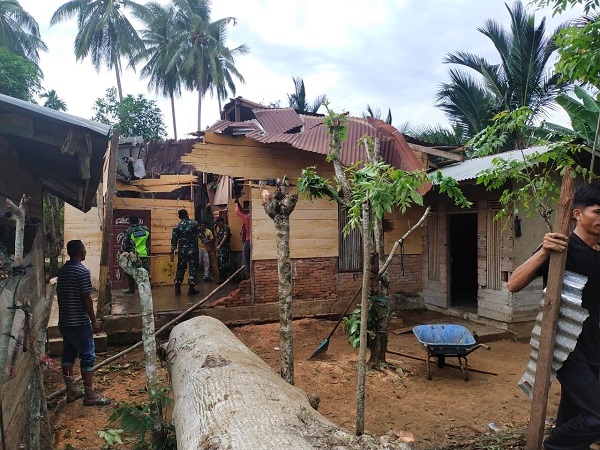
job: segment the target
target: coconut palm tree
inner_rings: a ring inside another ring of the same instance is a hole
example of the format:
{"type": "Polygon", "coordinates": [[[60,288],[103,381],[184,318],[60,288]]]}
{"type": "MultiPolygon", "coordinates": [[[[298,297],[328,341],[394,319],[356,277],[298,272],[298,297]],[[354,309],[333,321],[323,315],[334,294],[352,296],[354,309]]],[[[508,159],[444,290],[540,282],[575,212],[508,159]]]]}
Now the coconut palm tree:
{"type": "Polygon", "coordinates": [[[47,45],[41,40],[38,23],[33,17],[22,8],[18,0],[0,0],[0,47],[10,51],[31,61],[37,68],[40,74],[39,65],[39,51],[47,51],[47,45]]]}
{"type": "Polygon", "coordinates": [[[41,94],[40,93],[40,97],[45,99],[43,106],[52,109],[62,111],[66,111],[67,109],[66,103],[58,97],[56,91],[52,89],[41,94]]]}
{"type": "Polygon", "coordinates": [[[388,112],[385,120],[383,118],[382,110],[378,107],[372,107],[368,103],[366,107],[366,112],[363,112],[362,115],[363,118],[371,117],[385,121],[386,124],[392,125],[392,115],[391,110],[392,109],[388,108],[388,112]]]}
{"type": "Polygon", "coordinates": [[[521,2],[517,1],[512,8],[506,6],[511,18],[509,31],[495,20],[489,19],[478,31],[491,40],[499,54],[500,63],[494,64],[482,57],[465,51],[450,53],[443,62],[461,66],[477,73],[476,77],[469,71],[454,68],[450,70],[450,81],[441,85],[436,98],[437,104],[446,114],[452,123],[462,125],[470,137],[485,128],[495,114],[501,111],[513,111],[527,105],[534,113],[532,118],[544,116],[548,109],[553,107],[555,97],[565,85],[559,81],[559,74],[552,74],[548,68],[549,59],[555,50],[554,37],[558,30],[546,35],[545,18],[536,27],[534,14],[528,14],[521,2]]]}
{"type": "MultiPolygon", "coordinates": [[[[249,53],[249,48],[244,44],[233,49],[229,49],[216,59],[213,87],[217,96],[219,111],[220,114],[222,110],[222,105],[221,101],[227,99],[229,95],[235,96],[236,92],[235,77],[240,83],[245,83],[244,78],[235,66],[235,56],[242,55],[249,53]]],[[[225,41],[224,36],[218,40],[225,41]]]]}
{"type": "Polygon", "coordinates": [[[227,47],[224,42],[227,26],[231,24],[235,25],[236,21],[232,16],[212,21],[209,0],[173,0],[177,13],[173,20],[176,31],[172,46],[177,49],[172,60],[171,65],[181,62],[180,73],[186,88],[198,91],[198,130],[201,130],[201,120],[202,102],[204,95],[224,82],[223,64],[227,63],[226,67],[230,70],[234,67],[235,58],[236,54],[242,54],[248,51],[245,45],[232,50],[227,47]]]}
{"type": "Polygon", "coordinates": [[[144,24],[144,28],[139,32],[144,43],[144,49],[136,55],[133,60],[134,64],[145,59],[146,63],[140,71],[140,76],[149,80],[149,88],[153,88],[157,94],[170,97],[174,136],[177,141],[177,132],[175,110],[175,96],[179,96],[181,92],[181,79],[179,73],[181,61],[175,58],[176,50],[172,44],[175,31],[172,18],[176,15],[176,10],[173,4],[164,6],[156,1],[145,4],[145,9],[133,14],[144,24]]]}
{"type": "Polygon", "coordinates": [[[303,79],[300,77],[293,77],[293,80],[295,88],[295,92],[288,95],[289,106],[298,111],[316,113],[320,107],[322,105],[328,101],[327,95],[320,95],[316,97],[312,104],[309,104],[306,95],[305,85],[303,79]]]}
{"type": "Polygon", "coordinates": [[[74,17],[77,17],[78,30],[74,44],[74,51],[77,61],[82,60],[89,55],[95,69],[99,71],[102,66],[115,70],[119,100],[123,99],[121,81],[121,58],[127,58],[131,60],[143,47],[143,43],[137,32],[124,13],[124,9],[140,10],[145,7],[130,0],[70,0],[55,11],[50,21],[50,26],[74,17]]]}

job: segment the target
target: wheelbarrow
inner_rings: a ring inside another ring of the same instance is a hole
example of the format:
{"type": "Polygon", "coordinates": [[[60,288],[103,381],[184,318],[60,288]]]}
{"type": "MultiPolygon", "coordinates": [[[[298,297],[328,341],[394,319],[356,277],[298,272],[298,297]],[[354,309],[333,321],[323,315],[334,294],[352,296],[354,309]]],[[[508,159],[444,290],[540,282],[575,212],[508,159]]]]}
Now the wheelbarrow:
{"type": "Polygon", "coordinates": [[[430,381],[432,378],[430,365],[433,359],[437,359],[437,366],[441,368],[445,366],[445,357],[457,357],[461,369],[465,380],[469,380],[468,364],[467,355],[481,347],[490,350],[489,346],[476,342],[474,338],[466,328],[460,325],[450,324],[427,324],[415,326],[413,332],[418,340],[423,346],[427,353],[427,377],[430,381]]]}

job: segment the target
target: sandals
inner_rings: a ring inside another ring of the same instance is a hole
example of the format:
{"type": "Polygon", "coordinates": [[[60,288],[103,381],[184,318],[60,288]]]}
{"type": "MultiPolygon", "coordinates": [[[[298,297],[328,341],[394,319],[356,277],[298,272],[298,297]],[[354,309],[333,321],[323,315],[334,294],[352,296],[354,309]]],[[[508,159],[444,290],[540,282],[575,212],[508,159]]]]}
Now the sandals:
{"type": "Polygon", "coordinates": [[[111,399],[108,398],[102,395],[100,395],[96,398],[91,398],[84,397],[83,401],[83,405],[86,406],[106,406],[111,404],[111,399]]]}
{"type": "Polygon", "coordinates": [[[73,391],[73,395],[69,395],[69,393],[67,393],[67,403],[71,403],[79,399],[84,397],[86,391],[82,388],[76,389],[78,390],[73,391]]]}

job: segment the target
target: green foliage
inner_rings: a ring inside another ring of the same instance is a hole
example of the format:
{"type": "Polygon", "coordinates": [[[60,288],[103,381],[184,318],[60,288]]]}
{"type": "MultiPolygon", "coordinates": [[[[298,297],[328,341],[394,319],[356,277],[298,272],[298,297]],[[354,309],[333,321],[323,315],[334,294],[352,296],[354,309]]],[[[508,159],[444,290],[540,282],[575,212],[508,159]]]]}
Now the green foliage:
{"type": "Polygon", "coordinates": [[[23,100],[33,102],[34,97],[41,90],[40,75],[36,66],[31,62],[25,58],[17,55],[3,48],[0,48],[0,93],[23,100]]]}
{"type": "Polygon", "coordinates": [[[115,411],[109,418],[109,423],[113,424],[118,421],[122,429],[126,432],[137,436],[137,440],[133,450],[144,450],[148,449],[157,450],[176,450],[176,437],[174,427],[172,423],[166,423],[160,419],[164,416],[166,411],[172,404],[172,400],[169,395],[171,388],[163,386],[152,395],[148,403],[140,404],[133,402],[129,403],[125,402],[119,404],[115,411]],[[150,446],[146,440],[149,433],[152,437],[152,445],[150,446]],[[157,418],[152,411],[160,411],[157,418]]]}
{"type": "Polygon", "coordinates": [[[455,205],[467,208],[471,206],[472,202],[468,201],[462,192],[458,183],[454,178],[449,177],[445,177],[438,171],[435,176],[435,177],[431,179],[432,184],[438,188],[440,194],[445,194],[451,199],[455,201],[455,205]]]}
{"type": "Polygon", "coordinates": [[[563,92],[557,98],[557,103],[566,111],[569,116],[575,137],[581,139],[588,147],[593,148],[596,136],[596,132],[600,111],[600,102],[598,102],[582,88],[575,86],[574,92],[581,102],[578,101],[563,92]]]}
{"type": "Polygon", "coordinates": [[[551,230],[550,218],[560,193],[560,186],[557,178],[557,174],[563,175],[567,168],[571,168],[573,178],[578,173],[585,177],[590,175],[588,170],[576,164],[574,156],[580,147],[573,145],[564,144],[553,146],[551,150],[545,153],[535,152],[529,155],[522,154],[522,159],[508,160],[500,156],[493,159],[493,167],[478,174],[477,184],[483,184],[487,190],[504,189],[500,198],[503,209],[495,216],[498,219],[512,215],[517,204],[522,205],[529,216],[539,214],[546,223],[548,230],[551,230]]]}
{"type": "Polygon", "coordinates": [[[534,115],[534,112],[528,105],[515,110],[509,111],[503,111],[495,115],[492,119],[491,124],[477,134],[467,142],[466,146],[473,150],[468,154],[471,158],[486,156],[499,153],[516,148],[520,149],[528,147],[531,142],[531,136],[526,137],[527,129],[527,125],[531,120],[534,115]]]}
{"type": "Polygon", "coordinates": [[[587,14],[600,6],[600,0],[532,0],[531,3],[536,4],[540,7],[552,6],[553,11],[553,15],[555,15],[563,12],[569,7],[573,7],[577,5],[584,5],[584,12],[587,14]]]}
{"type": "MultiPolygon", "coordinates": [[[[378,328],[379,316],[376,308],[376,304],[381,310],[387,310],[388,306],[387,298],[375,296],[371,296],[369,299],[369,306],[367,324],[367,345],[369,346],[376,335],[378,328]]],[[[355,351],[360,345],[360,327],[361,309],[359,305],[349,316],[343,318],[344,329],[348,336],[348,342],[355,351]]]]}
{"type": "Polygon", "coordinates": [[[561,30],[556,38],[556,42],[560,58],[556,65],[556,70],[562,74],[563,79],[573,82],[577,81],[594,86],[596,89],[600,89],[600,52],[591,50],[600,48],[600,17],[596,17],[588,20],[584,20],[582,24],[567,27],[561,30]]]}
{"type": "Polygon", "coordinates": [[[319,176],[316,172],[316,166],[311,166],[302,170],[300,178],[298,180],[298,191],[311,200],[318,198],[328,197],[332,200],[338,200],[338,195],[331,185],[330,180],[319,176]]]}
{"type": "Polygon", "coordinates": [[[123,443],[121,436],[124,430],[122,429],[110,429],[106,430],[102,430],[97,433],[101,438],[105,440],[109,448],[116,443],[123,443]]]}
{"type": "Polygon", "coordinates": [[[158,140],[166,136],[166,128],[162,118],[162,114],[155,101],[146,99],[141,93],[137,97],[128,94],[122,101],[118,101],[116,89],[113,87],[107,89],[105,97],[97,99],[93,107],[96,112],[92,119],[111,126],[119,130],[123,137],[129,137],[142,136],[145,141],[154,140],[158,140]]]}
{"type": "Polygon", "coordinates": [[[382,161],[377,161],[373,163],[366,163],[362,168],[351,171],[347,170],[349,185],[353,187],[348,206],[348,222],[345,229],[346,233],[362,224],[362,204],[368,198],[376,218],[381,221],[385,212],[391,213],[395,206],[402,214],[413,204],[423,206],[423,199],[418,190],[428,181],[426,173],[422,171],[415,171],[409,172],[394,168],[382,161]]]}
{"type": "Polygon", "coordinates": [[[347,113],[336,114],[333,110],[328,109],[328,103],[324,103],[327,109],[327,114],[324,118],[324,125],[326,128],[328,134],[332,136],[332,138],[329,144],[330,148],[337,151],[334,147],[337,144],[341,145],[347,138],[347,113]]]}

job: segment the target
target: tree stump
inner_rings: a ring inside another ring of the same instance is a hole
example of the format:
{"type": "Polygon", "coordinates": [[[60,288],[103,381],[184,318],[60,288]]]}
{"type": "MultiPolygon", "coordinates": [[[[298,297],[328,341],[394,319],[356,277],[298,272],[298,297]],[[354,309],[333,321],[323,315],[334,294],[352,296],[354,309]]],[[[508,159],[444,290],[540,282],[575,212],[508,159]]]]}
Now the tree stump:
{"type": "Polygon", "coordinates": [[[172,330],[166,352],[175,401],[173,417],[177,435],[177,447],[181,450],[209,449],[214,450],[277,450],[284,449],[305,450],[323,449],[348,450],[410,450],[410,446],[391,432],[380,438],[365,435],[357,437],[333,424],[311,407],[307,396],[302,390],[287,383],[261,359],[236,338],[234,334],[221,322],[208,316],[201,316],[179,324],[172,330]]]}

